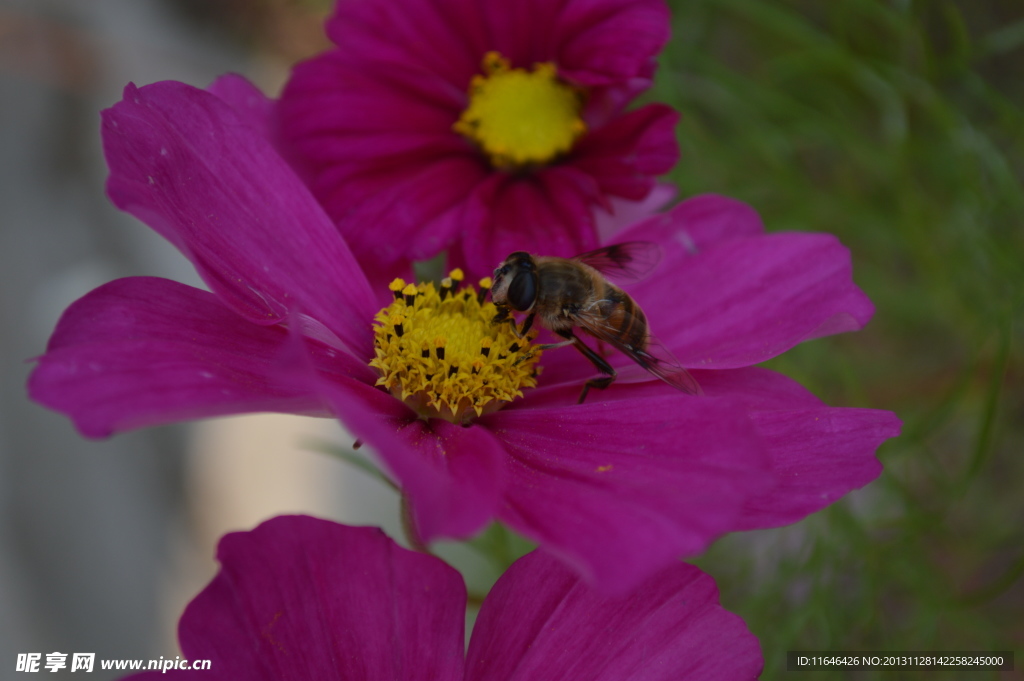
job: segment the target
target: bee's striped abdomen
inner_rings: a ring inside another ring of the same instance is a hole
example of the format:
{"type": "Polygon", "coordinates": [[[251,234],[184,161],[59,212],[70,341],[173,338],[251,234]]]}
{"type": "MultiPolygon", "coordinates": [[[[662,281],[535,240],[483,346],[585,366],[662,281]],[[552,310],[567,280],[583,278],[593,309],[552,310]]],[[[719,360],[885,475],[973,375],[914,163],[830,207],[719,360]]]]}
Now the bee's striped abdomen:
{"type": "Polygon", "coordinates": [[[645,314],[629,295],[609,283],[604,297],[609,305],[607,315],[609,326],[616,329],[614,340],[624,345],[640,350],[646,348],[648,337],[648,327],[645,314]]]}

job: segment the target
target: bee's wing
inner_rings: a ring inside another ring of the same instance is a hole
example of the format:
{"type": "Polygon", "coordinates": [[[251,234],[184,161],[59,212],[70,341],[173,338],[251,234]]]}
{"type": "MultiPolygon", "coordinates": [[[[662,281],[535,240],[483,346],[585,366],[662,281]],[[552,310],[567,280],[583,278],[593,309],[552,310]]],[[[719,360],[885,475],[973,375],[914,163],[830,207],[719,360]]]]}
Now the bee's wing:
{"type": "Polygon", "coordinates": [[[607,343],[629,357],[641,367],[680,391],[694,395],[702,395],[703,392],[695,379],[665,347],[649,336],[646,349],[639,349],[619,339],[619,329],[614,328],[599,314],[585,311],[573,316],[574,322],[585,331],[599,340],[607,343]]]}
{"type": "Polygon", "coordinates": [[[576,256],[573,260],[590,266],[612,279],[622,283],[630,283],[641,280],[653,271],[662,258],[662,251],[659,245],[653,242],[639,241],[632,241],[607,246],[576,256]]]}

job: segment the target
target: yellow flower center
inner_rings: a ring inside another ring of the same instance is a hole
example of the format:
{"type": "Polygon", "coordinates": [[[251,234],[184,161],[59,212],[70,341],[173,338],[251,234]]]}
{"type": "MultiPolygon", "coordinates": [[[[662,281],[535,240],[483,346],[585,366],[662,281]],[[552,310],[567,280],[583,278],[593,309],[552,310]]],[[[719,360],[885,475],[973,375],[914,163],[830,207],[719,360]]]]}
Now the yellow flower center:
{"type": "Polygon", "coordinates": [[[432,282],[413,285],[396,278],[390,286],[396,300],[377,314],[374,321],[375,357],[369,364],[381,374],[377,382],[411,407],[423,418],[443,418],[454,423],[467,423],[475,416],[495,411],[522,394],[521,388],[535,387],[541,351],[532,347],[535,331],[521,339],[515,337],[508,323],[492,323],[497,311],[494,303],[483,301],[492,282],[489,278],[481,279],[479,291],[471,285],[455,290],[464,277],[457,268],[436,288],[432,282]]]}
{"type": "Polygon", "coordinates": [[[575,142],[586,130],[586,125],[580,117],[584,96],[582,91],[559,79],[555,65],[549,62],[535,64],[532,71],[510,67],[510,63],[497,52],[488,52],[483,59],[483,75],[474,76],[469,87],[469,104],[453,127],[455,131],[478,144],[496,168],[509,169],[547,163],[570,150],[575,142]]]}

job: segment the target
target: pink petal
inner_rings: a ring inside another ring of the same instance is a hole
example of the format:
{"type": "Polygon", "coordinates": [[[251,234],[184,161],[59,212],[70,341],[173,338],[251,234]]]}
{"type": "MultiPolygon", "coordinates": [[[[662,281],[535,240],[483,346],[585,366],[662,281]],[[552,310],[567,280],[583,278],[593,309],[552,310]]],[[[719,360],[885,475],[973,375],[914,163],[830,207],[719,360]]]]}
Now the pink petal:
{"type": "Polygon", "coordinates": [[[335,12],[326,25],[327,34],[346,56],[388,64],[396,71],[406,69],[443,78],[453,87],[464,92],[468,87],[469,80],[479,67],[482,56],[489,49],[502,49],[484,25],[487,16],[498,3],[481,3],[477,0],[455,0],[442,4],[420,0],[397,4],[383,0],[339,0],[335,6],[335,12]]]}
{"type": "Polygon", "coordinates": [[[595,210],[595,222],[600,242],[605,243],[616,243],[622,241],[617,235],[626,228],[653,216],[667,204],[674,199],[678,192],[676,186],[666,183],[657,183],[645,199],[634,201],[613,197],[609,202],[609,210],[595,210]]]}
{"type": "Polygon", "coordinates": [[[440,82],[424,81],[420,74],[391,68],[387,63],[364,62],[335,50],[297,66],[278,106],[281,136],[303,170],[317,198],[340,227],[349,244],[363,259],[389,266],[402,257],[426,259],[446,247],[462,227],[461,203],[489,173],[483,158],[451,129],[466,101],[464,87],[456,91],[440,82]]]}
{"type": "MultiPolygon", "coordinates": [[[[364,172],[350,179],[345,190],[346,194],[362,188],[364,201],[350,204],[348,212],[340,219],[339,227],[364,262],[376,263],[372,267],[392,267],[402,263],[404,258],[418,260],[428,259],[447,247],[471,225],[478,228],[483,215],[466,202],[466,197],[483,178],[484,171],[476,159],[457,157],[438,159],[423,163],[411,163],[407,171],[396,173],[389,169],[382,173],[364,172]]],[[[336,196],[325,199],[335,202],[336,196]]]]}
{"type": "MultiPolygon", "coordinates": [[[[704,194],[686,199],[670,210],[657,215],[649,216],[630,227],[624,228],[615,238],[615,242],[637,240],[658,242],[664,250],[666,263],[683,260],[706,247],[719,241],[757,236],[763,234],[764,228],[758,213],[746,203],[724,196],[712,194],[704,194]]],[[[658,274],[664,274],[672,268],[663,267],[658,274]]]]}
{"type": "Polygon", "coordinates": [[[467,658],[466,681],[561,681],[572,678],[599,681],[741,680],[757,678],[763,664],[759,643],[740,618],[720,607],[714,580],[692,565],[675,564],[640,585],[626,598],[607,598],[594,591],[560,563],[539,551],[519,559],[499,580],[483,604],[474,629],[467,658]]]}
{"type": "Polygon", "coordinates": [[[567,3],[558,18],[557,34],[560,44],[558,63],[565,77],[587,85],[601,85],[647,75],[652,61],[670,36],[670,17],[667,5],[659,0],[575,0],[567,3]]]}
{"type": "Polygon", "coordinates": [[[588,85],[601,85],[649,74],[651,61],[668,37],[668,10],[659,0],[577,0],[562,4],[539,0],[495,0],[485,3],[474,0],[456,0],[444,4],[415,0],[398,5],[381,0],[341,0],[327,25],[328,36],[346,53],[408,69],[444,76],[451,84],[465,90],[485,51],[497,50],[518,66],[527,67],[538,61],[555,61],[568,77],[588,85]]]}
{"type": "Polygon", "coordinates": [[[104,112],[103,134],[106,157],[111,170],[107,191],[115,204],[149,224],[191,259],[208,285],[228,306],[251,321],[262,324],[280,323],[297,304],[304,312],[323,323],[349,347],[363,356],[371,352],[367,322],[377,310],[375,299],[352,254],[308,191],[266,140],[216,96],[180,83],[164,82],[138,89],[129,84],[123,101],[104,112]]]}
{"type": "MultiPolygon", "coordinates": [[[[505,502],[497,517],[569,563],[605,592],[623,593],[682,555],[692,555],[704,549],[712,539],[734,527],[747,501],[772,484],[765,452],[740,405],[734,401],[692,397],[670,390],[634,397],[640,386],[623,385],[591,395],[583,406],[545,404],[501,411],[478,420],[501,439],[511,458],[505,502]]],[[[578,387],[569,388],[574,403],[578,387]]]]}
{"type": "Polygon", "coordinates": [[[749,500],[736,529],[753,529],[780,526],[795,522],[831,504],[844,495],[869,483],[881,473],[883,467],[874,454],[882,442],[900,434],[900,420],[892,412],[872,409],[828,407],[792,379],[766,369],[748,368],[730,371],[695,373],[707,395],[732,397],[745,403],[757,431],[767,446],[776,483],[773,487],[749,500]]]}
{"type": "MultiPolygon", "coordinates": [[[[506,480],[504,449],[491,433],[479,426],[464,428],[440,419],[425,421],[414,419],[398,435],[407,445],[403,456],[423,459],[438,479],[426,490],[422,480],[412,480],[409,474],[401,478],[411,504],[418,531],[425,542],[439,537],[466,538],[480,531],[495,515],[506,480]]],[[[391,466],[400,453],[393,450],[386,453],[380,450],[383,457],[391,466]]]]}
{"type": "Polygon", "coordinates": [[[502,448],[495,438],[478,426],[463,428],[438,419],[423,422],[400,400],[366,382],[343,376],[330,376],[311,362],[304,341],[295,347],[298,339],[293,338],[292,356],[298,358],[291,374],[298,387],[322,395],[337,416],[354,436],[373,447],[410,505],[417,531],[424,543],[439,537],[465,538],[482,529],[495,514],[505,480],[502,448]]]}
{"type": "Polygon", "coordinates": [[[849,251],[832,235],[804,233],[782,233],[708,242],[702,245],[689,237],[689,230],[676,211],[672,214],[675,233],[652,228],[658,219],[647,220],[644,229],[630,229],[620,237],[626,239],[661,236],[659,242],[667,254],[656,272],[648,279],[626,289],[646,313],[652,333],[687,367],[724,369],[752,365],[775,356],[804,341],[826,335],[859,329],[870,319],[874,306],[852,280],[849,251]]]}
{"type": "MultiPolygon", "coordinates": [[[[66,310],[29,381],[29,396],[46,406],[70,416],[84,436],[96,438],[145,426],[219,415],[266,411],[326,415],[321,400],[311,391],[298,389],[276,379],[276,361],[285,348],[286,334],[281,328],[253,325],[226,308],[213,294],[164,279],[139,277],[113,281],[84,296],[66,310]]],[[[362,366],[339,351],[325,350],[336,355],[326,359],[339,372],[362,372],[362,366]]]]}
{"type": "Polygon", "coordinates": [[[680,114],[665,105],[652,104],[613,119],[606,125],[585,136],[574,151],[572,159],[573,165],[594,177],[603,192],[633,200],[642,200],[655,186],[654,176],[669,172],[680,156],[674,130],[680,114]]]}
{"type": "MultiPolygon", "coordinates": [[[[874,480],[883,468],[874,454],[882,442],[899,434],[900,421],[892,412],[870,409],[829,407],[795,381],[781,374],[758,368],[744,368],[732,370],[692,372],[707,398],[725,398],[736,401],[737,409],[746,413],[770,459],[771,478],[776,482],[745,502],[742,516],[730,531],[780,526],[798,521],[874,480]]],[[[523,412],[523,418],[530,419],[533,414],[574,402],[585,379],[593,375],[584,359],[576,360],[573,352],[567,358],[569,367],[565,368],[561,362],[545,370],[543,377],[551,373],[559,378],[531,392],[528,398],[513,405],[512,410],[523,412]]],[[[647,375],[639,368],[634,376],[627,366],[614,386],[587,398],[611,402],[661,396],[672,390],[656,379],[641,380],[647,375]]]]}
{"type": "Polygon", "coordinates": [[[207,87],[207,91],[216,96],[231,107],[249,125],[266,139],[273,141],[272,121],[274,114],[274,101],[269,98],[260,90],[243,76],[234,73],[222,75],[207,87]]]}
{"type": "Polygon", "coordinates": [[[492,270],[512,252],[522,251],[570,257],[597,247],[591,204],[601,197],[592,178],[571,166],[561,166],[546,169],[533,175],[519,176],[496,175],[478,187],[471,201],[473,214],[486,217],[482,230],[466,233],[464,239],[455,243],[450,254],[451,262],[467,270],[470,279],[491,274],[492,270]]]}
{"type": "Polygon", "coordinates": [[[402,549],[377,529],[348,527],[308,517],[296,516],[272,518],[252,531],[229,534],[222,539],[217,554],[222,567],[214,580],[188,605],[178,628],[184,657],[212,660],[212,669],[225,678],[242,679],[366,681],[400,679],[459,679],[463,662],[463,620],[466,595],[460,575],[438,559],[402,549]]]}
{"type": "Polygon", "coordinates": [[[451,128],[466,105],[468,83],[455,89],[429,74],[394,68],[392,64],[369,61],[335,50],[324,54],[296,66],[278,105],[281,133],[316,169],[334,165],[355,166],[357,171],[368,163],[371,168],[390,166],[397,172],[402,171],[391,158],[405,154],[436,154],[469,152],[469,147],[451,128]]]}

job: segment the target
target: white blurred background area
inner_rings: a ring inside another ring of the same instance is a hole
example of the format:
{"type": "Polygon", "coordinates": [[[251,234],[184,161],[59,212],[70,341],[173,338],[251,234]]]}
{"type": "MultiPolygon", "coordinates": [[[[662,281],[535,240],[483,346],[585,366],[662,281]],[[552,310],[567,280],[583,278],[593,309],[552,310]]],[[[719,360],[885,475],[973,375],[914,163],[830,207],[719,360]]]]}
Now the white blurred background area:
{"type": "MultiPolygon", "coordinates": [[[[41,354],[62,310],[94,287],[121,276],[160,276],[202,286],[186,259],[133,217],[118,212],[103,194],[106,171],[100,148],[99,112],[119,100],[123,86],[173,79],[204,87],[225,71],[239,72],[276,96],[292,63],[323,48],[321,23],[328,3],[309,0],[0,0],[0,300],[2,304],[2,407],[0,421],[0,679],[14,678],[18,653],[91,652],[99,659],[172,657],[179,654],[173,632],[182,608],[215,573],[214,552],[218,536],[281,513],[309,513],[357,524],[383,525],[392,536],[400,535],[395,496],[371,477],[317,450],[316,443],[352,444],[335,421],[272,415],[258,415],[147,429],[96,442],[83,439],[66,418],[29,401],[24,388],[33,357],[41,354]]],[[[101,680],[124,675],[97,669],[88,678],[101,680]]],[[[65,671],[46,678],[78,678],[65,671]]]]}

